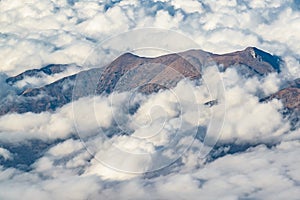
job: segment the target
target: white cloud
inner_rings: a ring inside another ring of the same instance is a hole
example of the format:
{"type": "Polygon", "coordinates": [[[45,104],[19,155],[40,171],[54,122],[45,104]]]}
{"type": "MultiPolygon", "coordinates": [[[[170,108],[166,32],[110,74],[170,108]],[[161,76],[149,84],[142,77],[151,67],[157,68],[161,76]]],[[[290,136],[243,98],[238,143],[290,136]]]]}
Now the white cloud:
{"type": "Polygon", "coordinates": [[[74,131],[73,123],[71,115],[66,109],[63,109],[53,114],[46,112],[38,114],[33,113],[17,114],[11,114],[5,115],[0,118],[0,140],[3,142],[16,142],[20,142],[32,139],[40,139],[45,141],[50,140],[54,140],[60,138],[65,138],[71,135],[74,131]],[[18,123],[18,126],[14,125],[18,123]]]}
{"type": "Polygon", "coordinates": [[[14,157],[13,156],[9,151],[5,149],[0,147],[0,156],[4,158],[4,160],[10,160],[14,157]]]}
{"type": "Polygon", "coordinates": [[[277,100],[273,100],[269,102],[261,103],[257,96],[263,97],[269,95],[273,92],[278,91],[280,79],[275,74],[271,74],[259,81],[256,77],[250,78],[244,78],[238,75],[235,69],[228,69],[223,75],[225,88],[226,110],[226,117],[224,121],[224,124],[220,139],[227,141],[234,141],[238,143],[248,142],[253,143],[265,141],[264,142],[278,141],[285,133],[289,132],[290,127],[288,121],[283,120],[283,116],[278,111],[283,108],[281,102],[277,100]],[[261,95],[261,90],[265,94],[261,95]]]}
{"type": "Polygon", "coordinates": [[[80,141],[76,141],[72,139],[68,140],[67,140],[62,143],[60,143],[57,145],[48,150],[48,153],[53,156],[57,157],[58,156],[65,156],[77,151],[81,149],[82,149],[83,145],[80,141]]]}

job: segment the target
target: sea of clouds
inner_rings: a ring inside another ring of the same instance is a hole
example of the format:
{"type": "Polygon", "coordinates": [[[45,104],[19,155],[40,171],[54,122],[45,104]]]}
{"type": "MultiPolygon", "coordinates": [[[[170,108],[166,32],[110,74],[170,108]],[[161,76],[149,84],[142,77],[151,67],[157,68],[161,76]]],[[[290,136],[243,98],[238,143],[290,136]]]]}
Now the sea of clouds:
{"type": "MultiPolygon", "coordinates": [[[[291,130],[290,123],[280,112],[284,105],[277,100],[262,103],[258,100],[277,91],[289,81],[299,77],[300,71],[300,2],[296,0],[253,0],[204,1],[188,0],[155,0],[151,1],[125,0],[113,1],[71,0],[0,0],[0,98],[13,97],[25,86],[39,87],[64,77],[92,67],[103,67],[126,49],[143,56],[156,56],[175,51],[183,51],[189,48],[197,48],[216,53],[224,53],[244,49],[248,46],[254,46],[281,57],[284,62],[281,74],[270,74],[265,77],[242,77],[233,67],[219,74],[223,84],[225,101],[210,107],[204,104],[217,98],[219,92],[209,91],[207,87],[188,80],[182,80],[175,88],[150,95],[127,92],[115,92],[106,96],[85,97],[51,112],[17,114],[13,113],[0,116],[0,199],[96,199],[297,199],[300,195],[300,158],[300,129],[291,130]],[[49,64],[73,64],[77,66],[58,74],[25,79],[12,86],[5,82],[7,77],[14,76],[26,70],[44,67],[49,64]],[[148,35],[152,44],[148,43],[143,34],[125,34],[133,30],[149,30],[152,34],[157,27],[157,34],[148,35]],[[218,122],[221,131],[209,131],[212,120],[218,122]],[[127,102],[139,106],[135,113],[128,113],[127,102]],[[23,152],[28,147],[40,149],[31,156],[23,152]],[[166,34],[166,30],[183,35],[179,41],[170,34],[166,34]],[[134,48],[130,46],[131,41],[135,41],[134,48]],[[138,49],[141,45],[150,49],[138,49]],[[27,167],[20,165],[21,160],[27,167]]],[[[203,77],[212,77],[210,69],[204,72],[203,77]]]]}

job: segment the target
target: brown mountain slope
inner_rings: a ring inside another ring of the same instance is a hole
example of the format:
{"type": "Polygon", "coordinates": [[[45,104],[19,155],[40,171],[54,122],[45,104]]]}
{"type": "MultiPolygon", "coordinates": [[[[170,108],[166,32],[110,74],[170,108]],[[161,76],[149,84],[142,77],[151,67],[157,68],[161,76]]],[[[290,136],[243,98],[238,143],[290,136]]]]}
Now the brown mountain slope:
{"type": "Polygon", "coordinates": [[[153,91],[153,87],[150,85],[155,85],[157,89],[165,87],[174,87],[178,81],[184,78],[188,78],[193,79],[201,77],[202,66],[215,64],[219,65],[224,71],[229,67],[236,67],[243,75],[252,76],[256,75],[261,76],[273,72],[279,72],[280,60],[278,57],[269,54],[253,47],[248,47],[245,50],[221,55],[214,54],[200,50],[191,50],[176,54],[171,54],[153,58],[146,58],[127,53],[119,57],[114,61],[104,70],[97,87],[97,92],[100,93],[104,92],[108,93],[112,92],[120,80],[125,81],[121,84],[128,84],[129,87],[117,88],[121,90],[129,90],[138,86],[143,86],[143,91],[149,93],[153,91]],[[146,83],[148,85],[142,85],[146,83]]]}

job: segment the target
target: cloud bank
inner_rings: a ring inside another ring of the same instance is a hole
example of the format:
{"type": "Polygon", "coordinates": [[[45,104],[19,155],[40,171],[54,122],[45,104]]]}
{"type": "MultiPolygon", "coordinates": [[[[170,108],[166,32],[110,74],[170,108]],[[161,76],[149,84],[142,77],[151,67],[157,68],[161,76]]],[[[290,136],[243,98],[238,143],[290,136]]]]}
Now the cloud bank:
{"type": "MultiPolygon", "coordinates": [[[[289,123],[281,114],[282,104],[277,100],[259,103],[257,95],[268,94],[278,88],[261,87],[271,82],[280,82],[280,78],[272,74],[262,79],[241,77],[234,68],[220,74],[224,81],[226,100],[226,115],[222,131],[218,134],[210,137],[218,137],[218,142],[211,154],[203,158],[201,154],[205,145],[204,137],[212,116],[212,109],[204,105],[213,98],[205,86],[186,80],[181,81],[174,89],[163,91],[149,95],[144,95],[130,92],[114,93],[108,96],[85,97],[66,105],[54,112],[15,114],[8,114],[0,118],[1,135],[0,140],[3,144],[20,145],[35,140],[41,140],[50,144],[38,158],[30,164],[30,171],[25,172],[21,169],[10,167],[1,169],[1,188],[0,197],[5,198],[16,198],[18,194],[30,199],[32,195],[47,199],[58,198],[75,199],[104,197],[109,199],[124,198],[138,198],[147,199],[150,191],[152,198],[168,199],[177,197],[181,199],[194,198],[200,195],[204,198],[274,198],[274,191],[280,189],[282,197],[298,194],[298,173],[296,157],[299,144],[299,130],[290,131],[289,123]],[[139,103],[138,110],[129,113],[129,108],[139,103]],[[85,185],[93,185],[91,188],[85,185]]],[[[1,154],[4,159],[14,159],[9,146],[8,150],[1,148],[1,154]]]]}

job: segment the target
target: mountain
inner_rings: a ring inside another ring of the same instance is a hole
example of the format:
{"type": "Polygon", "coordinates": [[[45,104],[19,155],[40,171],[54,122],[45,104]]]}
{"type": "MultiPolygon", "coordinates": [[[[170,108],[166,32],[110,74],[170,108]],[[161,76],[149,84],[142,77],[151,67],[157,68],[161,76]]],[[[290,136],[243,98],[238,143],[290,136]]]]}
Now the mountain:
{"type": "Polygon", "coordinates": [[[42,87],[38,88],[29,88],[24,91],[16,97],[12,97],[8,96],[7,98],[1,100],[0,109],[0,115],[13,112],[20,113],[30,112],[39,113],[45,111],[52,111],[72,101],[82,97],[89,95],[89,93],[85,92],[88,87],[88,82],[96,82],[101,73],[102,69],[92,69],[87,71],[83,71],[77,74],[70,76],[65,77],[52,83],[42,87]],[[82,85],[82,92],[79,97],[75,99],[72,95],[76,77],[81,75],[82,74],[88,77],[85,80],[83,79],[80,80],[78,85],[82,85]]]}
{"type": "Polygon", "coordinates": [[[34,77],[37,78],[41,78],[45,75],[51,75],[58,74],[72,67],[73,68],[80,68],[80,67],[74,64],[50,64],[46,66],[39,69],[36,69],[28,70],[16,76],[10,77],[6,79],[6,83],[10,84],[8,85],[13,85],[17,82],[25,79],[26,78],[34,77]]]}
{"type": "MultiPolygon", "coordinates": [[[[108,94],[114,91],[126,91],[137,87],[140,92],[148,94],[164,88],[174,87],[182,78],[197,79],[201,78],[202,67],[216,64],[223,71],[230,67],[235,67],[239,73],[245,76],[257,76],[262,77],[273,72],[277,73],[280,72],[281,59],[268,53],[253,47],[249,47],[244,50],[220,55],[207,52],[200,50],[191,50],[179,53],[170,54],[152,58],[140,57],[130,53],[126,53],[120,56],[113,61],[105,68],[96,68],[81,72],[71,76],[65,77],[50,84],[37,88],[29,88],[22,92],[15,98],[8,98],[1,100],[0,109],[0,116],[12,112],[22,113],[29,112],[38,113],[44,111],[52,111],[78,98],[90,95],[106,93],[108,94]]],[[[17,76],[8,78],[6,82],[12,85],[23,79],[26,76],[36,76],[41,73],[51,74],[63,71],[68,65],[49,65],[43,68],[27,71],[17,76]]],[[[285,104],[287,107],[292,106],[294,100],[299,103],[299,90],[295,89],[286,89],[268,98],[278,98],[290,103],[285,104]],[[297,98],[289,94],[294,92],[297,93],[297,98]]]]}

